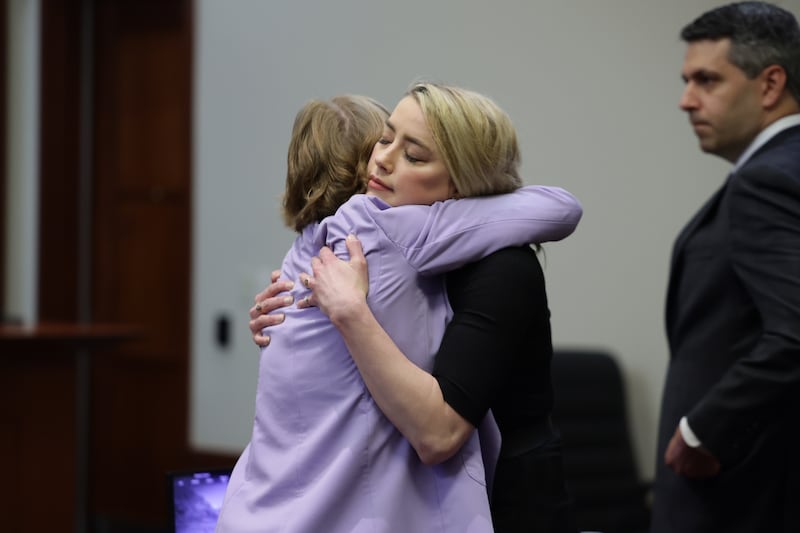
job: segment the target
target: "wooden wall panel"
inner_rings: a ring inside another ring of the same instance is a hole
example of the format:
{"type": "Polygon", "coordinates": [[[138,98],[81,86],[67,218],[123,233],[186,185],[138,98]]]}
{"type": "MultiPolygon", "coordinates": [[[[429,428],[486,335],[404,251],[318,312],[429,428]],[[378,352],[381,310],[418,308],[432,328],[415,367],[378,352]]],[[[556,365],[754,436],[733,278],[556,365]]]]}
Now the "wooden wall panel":
{"type": "Polygon", "coordinates": [[[173,201],[142,199],[124,193],[115,208],[114,221],[116,238],[100,250],[108,256],[104,258],[105,270],[113,272],[114,279],[105,279],[106,285],[97,293],[96,315],[106,321],[137,324],[143,326],[146,335],[140,340],[120,347],[120,352],[135,358],[153,358],[186,361],[188,357],[188,323],[189,279],[188,256],[188,199],[182,195],[173,201]]]}
{"type": "Polygon", "coordinates": [[[142,340],[121,346],[110,358],[97,357],[93,375],[93,411],[94,509],[99,514],[158,524],[165,519],[164,475],[167,470],[209,465],[232,465],[233,457],[198,457],[187,448],[191,232],[191,150],[192,12],[190,0],[103,0],[96,3],[95,108],[94,266],[93,311],[94,320],[138,324],[147,333],[142,340]],[[138,475],[120,486],[119,479],[134,471],[138,475]]]}
{"type": "Polygon", "coordinates": [[[0,361],[0,451],[8,466],[0,486],[0,512],[3,517],[2,531],[26,532],[70,531],[75,519],[74,496],[76,444],[74,429],[76,421],[73,404],[76,392],[74,358],[53,349],[50,354],[15,352],[13,356],[6,351],[0,361]]]}
{"type": "Polygon", "coordinates": [[[92,312],[94,321],[136,323],[146,332],[142,340],[121,347],[108,358],[97,357],[93,370],[93,504],[96,514],[155,524],[165,520],[164,472],[182,465],[186,451],[186,417],[188,398],[188,315],[190,254],[191,24],[189,1],[109,0],[95,2],[95,161],[92,312]]]}
{"type": "MultiPolygon", "coordinates": [[[[145,333],[140,339],[97,350],[92,357],[90,407],[91,415],[89,501],[90,523],[104,533],[157,530],[166,524],[165,471],[195,467],[231,466],[236,457],[194,453],[187,445],[191,245],[191,144],[192,0],[55,0],[43,3],[42,68],[42,255],[40,261],[40,310],[48,320],[78,320],[79,296],[88,297],[93,322],[130,324],[145,333]],[[77,295],[78,264],[86,260],[78,253],[78,200],[81,128],[80,77],[88,66],[91,77],[91,286],[87,295],[77,295]],[[88,6],[91,12],[92,54],[89,61],[81,63],[82,9],[88,6]]],[[[46,401],[59,401],[55,396],[42,393],[46,401]]],[[[66,490],[64,501],[74,500],[66,490]]]]}

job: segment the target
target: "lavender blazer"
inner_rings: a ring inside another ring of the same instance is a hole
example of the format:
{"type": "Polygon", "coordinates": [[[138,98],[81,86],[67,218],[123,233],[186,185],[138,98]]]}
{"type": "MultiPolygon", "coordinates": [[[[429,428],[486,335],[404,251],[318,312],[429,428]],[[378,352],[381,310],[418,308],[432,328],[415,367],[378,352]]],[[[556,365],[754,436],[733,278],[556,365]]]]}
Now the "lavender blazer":
{"type": "MultiPolygon", "coordinates": [[[[285,309],[286,321],[270,329],[271,345],[261,352],[253,434],[234,469],[217,526],[217,532],[354,533],[428,532],[477,533],[492,532],[483,464],[477,434],[473,434],[454,458],[430,467],[422,463],[409,443],[380,411],[370,395],[337,330],[318,308],[300,310],[293,306],[285,309]]],[[[310,271],[310,260],[326,244],[340,257],[347,258],[345,239],[348,234],[358,235],[368,260],[370,277],[368,302],[373,313],[399,347],[417,366],[429,371],[450,314],[442,273],[479,259],[505,246],[562,239],[572,233],[582,214],[581,206],[570,193],[555,187],[525,187],[508,195],[445,201],[429,206],[412,205],[391,208],[375,196],[355,195],[333,215],[304,229],[283,261],[282,275],[296,281],[300,273],[310,271]]],[[[306,289],[297,282],[293,293],[296,302],[306,295],[306,289]]]]}

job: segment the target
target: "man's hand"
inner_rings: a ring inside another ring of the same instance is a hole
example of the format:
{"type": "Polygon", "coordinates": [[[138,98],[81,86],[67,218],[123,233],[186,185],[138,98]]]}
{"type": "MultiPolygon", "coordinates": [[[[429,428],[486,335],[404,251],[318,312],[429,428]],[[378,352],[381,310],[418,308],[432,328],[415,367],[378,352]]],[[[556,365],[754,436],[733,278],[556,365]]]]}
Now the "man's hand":
{"type": "Polygon", "coordinates": [[[694,479],[707,479],[716,476],[719,472],[721,467],[719,461],[708,451],[701,446],[696,448],[689,447],[684,440],[679,428],[677,428],[668,445],[664,458],[666,465],[679,475],[694,479]]]}
{"type": "Polygon", "coordinates": [[[263,328],[283,323],[284,317],[283,313],[267,314],[272,311],[292,304],[294,298],[290,295],[282,295],[281,293],[291,290],[294,285],[292,281],[278,281],[281,272],[277,270],[271,273],[271,284],[255,297],[255,304],[249,311],[250,319],[249,326],[252,333],[254,342],[261,347],[267,347],[270,342],[270,336],[261,334],[263,328]]]}

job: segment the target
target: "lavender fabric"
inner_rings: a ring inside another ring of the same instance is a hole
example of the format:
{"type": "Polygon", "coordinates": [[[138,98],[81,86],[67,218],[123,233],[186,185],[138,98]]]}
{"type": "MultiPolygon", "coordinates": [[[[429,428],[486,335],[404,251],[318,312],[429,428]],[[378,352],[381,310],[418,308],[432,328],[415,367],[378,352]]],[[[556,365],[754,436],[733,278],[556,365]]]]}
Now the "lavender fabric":
{"type": "MultiPolygon", "coordinates": [[[[217,526],[217,533],[273,532],[292,533],[391,533],[396,532],[477,533],[492,532],[484,468],[476,432],[451,459],[435,466],[424,466],[409,443],[375,405],[340,335],[325,315],[316,308],[300,310],[293,306],[282,310],[287,315],[284,324],[270,328],[271,345],[261,351],[253,433],[232,474],[217,526]]],[[[506,246],[563,239],[573,231],[581,215],[580,203],[564,189],[536,186],[499,196],[443,201],[430,206],[403,206],[391,208],[378,198],[358,194],[342,206],[335,215],[303,229],[282,263],[282,277],[296,281],[301,272],[310,272],[310,260],[326,244],[341,258],[347,258],[345,239],[348,234],[358,235],[368,260],[370,277],[368,302],[377,319],[399,347],[417,365],[429,372],[450,314],[442,274],[506,246]]],[[[296,301],[306,296],[307,290],[297,281],[293,292],[296,301]]]]}

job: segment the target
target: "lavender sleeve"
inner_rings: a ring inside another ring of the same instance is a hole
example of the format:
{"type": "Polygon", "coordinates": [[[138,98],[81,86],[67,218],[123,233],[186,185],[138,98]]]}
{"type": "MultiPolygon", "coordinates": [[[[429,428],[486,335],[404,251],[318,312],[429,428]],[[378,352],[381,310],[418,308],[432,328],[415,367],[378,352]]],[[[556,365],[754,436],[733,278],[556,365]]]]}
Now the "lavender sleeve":
{"type": "Polygon", "coordinates": [[[441,274],[477,260],[505,247],[560,240],[570,235],[575,229],[582,215],[582,205],[572,194],[561,188],[544,186],[525,186],[509,194],[444,201],[429,206],[411,205],[375,210],[371,213],[374,223],[402,253],[413,268],[425,275],[441,274]]]}

